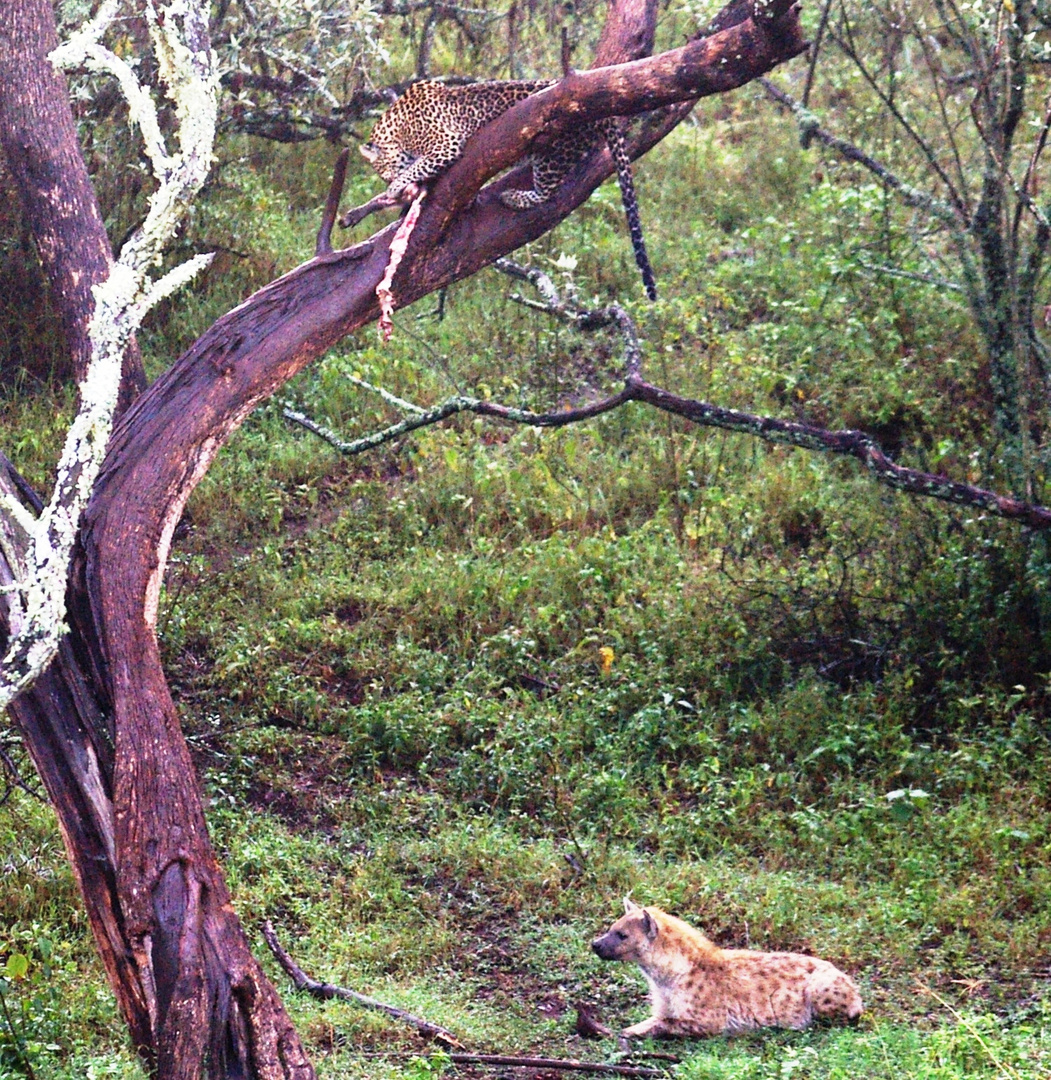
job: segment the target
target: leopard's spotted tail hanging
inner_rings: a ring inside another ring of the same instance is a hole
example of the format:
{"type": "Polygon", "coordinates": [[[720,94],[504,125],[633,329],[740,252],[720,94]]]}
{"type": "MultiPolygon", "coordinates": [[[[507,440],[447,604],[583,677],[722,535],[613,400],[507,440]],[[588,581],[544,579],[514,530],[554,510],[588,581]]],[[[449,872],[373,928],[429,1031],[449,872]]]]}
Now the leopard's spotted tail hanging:
{"type": "Polygon", "coordinates": [[[614,117],[601,122],[601,127],[615,165],[631,241],[637,265],[641,273],[646,293],[651,301],[657,301],[656,283],[646,248],[641,223],[630,158],[627,153],[619,123],[614,117]]]}

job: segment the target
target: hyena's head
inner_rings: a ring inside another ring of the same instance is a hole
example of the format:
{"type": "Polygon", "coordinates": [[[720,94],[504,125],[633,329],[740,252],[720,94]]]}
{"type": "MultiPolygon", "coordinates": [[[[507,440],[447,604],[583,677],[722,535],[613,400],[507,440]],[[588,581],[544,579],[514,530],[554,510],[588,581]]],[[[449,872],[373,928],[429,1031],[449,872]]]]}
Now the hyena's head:
{"type": "Polygon", "coordinates": [[[625,915],[615,922],[607,932],[592,942],[592,949],[602,960],[617,960],[641,963],[651,951],[658,934],[658,923],[647,909],[632,902],[629,898],[625,898],[625,915]]]}

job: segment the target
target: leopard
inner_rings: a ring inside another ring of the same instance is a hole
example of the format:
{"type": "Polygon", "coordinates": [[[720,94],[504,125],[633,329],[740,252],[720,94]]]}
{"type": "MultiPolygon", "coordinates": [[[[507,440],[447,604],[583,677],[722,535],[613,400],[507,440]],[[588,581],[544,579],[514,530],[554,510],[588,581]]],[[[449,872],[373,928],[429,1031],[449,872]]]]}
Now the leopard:
{"type": "MultiPolygon", "coordinates": [[[[454,86],[435,80],[422,80],[411,85],[382,115],[359,150],[388,186],[387,195],[412,200],[428,182],[443,174],[461,156],[468,140],[474,133],[524,99],[554,84],[549,80],[489,80],[454,86]]],[[[630,160],[618,119],[610,118],[570,131],[542,152],[528,157],[532,167],[532,188],[506,191],[499,196],[504,205],[519,211],[540,206],[552,196],[572,169],[605,140],[615,165],[634,254],[649,300],[657,300],[656,284],[644,240],[630,160]]]]}

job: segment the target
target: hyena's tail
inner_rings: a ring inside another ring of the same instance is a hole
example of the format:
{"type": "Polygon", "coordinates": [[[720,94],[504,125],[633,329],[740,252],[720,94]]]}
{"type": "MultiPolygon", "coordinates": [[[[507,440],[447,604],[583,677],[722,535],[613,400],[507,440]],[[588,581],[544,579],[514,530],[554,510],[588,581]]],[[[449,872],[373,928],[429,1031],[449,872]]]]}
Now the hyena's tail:
{"type": "Polygon", "coordinates": [[[614,117],[602,122],[602,129],[616,168],[626,217],[636,262],[639,268],[647,295],[652,302],[657,299],[656,283],[646,248],[642,229],[631,164],[625,146],[619,123],[614,117]]]}

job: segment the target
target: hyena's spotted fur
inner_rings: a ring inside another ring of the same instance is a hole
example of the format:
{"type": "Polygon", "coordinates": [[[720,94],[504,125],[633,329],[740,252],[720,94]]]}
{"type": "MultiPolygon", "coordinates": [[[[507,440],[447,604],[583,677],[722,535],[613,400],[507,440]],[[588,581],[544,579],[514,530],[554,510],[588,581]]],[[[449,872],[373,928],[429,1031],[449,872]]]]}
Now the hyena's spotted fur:
{"type": "Polygon", "coordinates": [[[695,1037],[734,1033],[766,1026],[802,1029],[816,1019],[856,1020],[863,1008],[859,992],[852,979],[827,961],[802,954],[721,949],[693,927],[655,907],[641,907],[625,899],[626,913],[603,935],[594,940],[591,947],[603,959],[636,962],[642,970],[650,987],[652,1017],[621,1032],[623,1037],[695,1037]]]}

